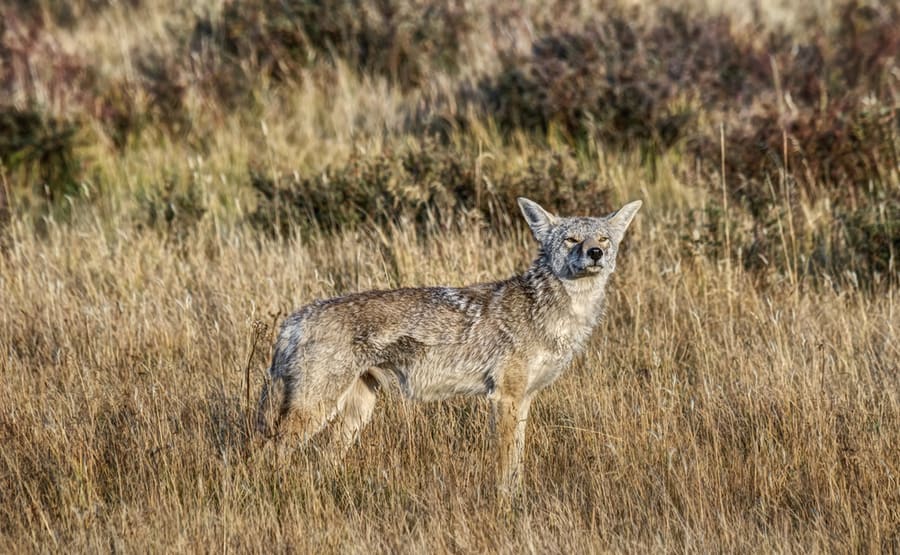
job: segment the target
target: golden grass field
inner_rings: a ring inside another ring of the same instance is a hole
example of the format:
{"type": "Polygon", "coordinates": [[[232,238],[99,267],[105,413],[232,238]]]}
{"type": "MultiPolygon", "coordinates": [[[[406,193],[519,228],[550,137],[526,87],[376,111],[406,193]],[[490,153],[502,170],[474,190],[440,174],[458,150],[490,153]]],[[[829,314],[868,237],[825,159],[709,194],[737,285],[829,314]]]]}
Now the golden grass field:
{"type": "MultiPolygon", "coordinates": [[[[396,203],[345,226],[302,222],[286,237],[280,223],[250,224],[260,197],[247,183],[247,166],[261,167],[272,175],[318,175],[357,157],[398,153],[419,138],[403,122],[405,107],[451,78],[438,72],[432,83],[409,91],[339,61],[303,70],[303,79],[254,89],[255,106],[230,110],[209,101],[203,89],[187,85],[183,108],[193,121],[191,132],[169,131],[154,119],[122,149],[112,145],[101,121],[41,75],[41,55],[86,51],[108,79],[131,72],[131,49],[139,42],[167,50],[166,28],[188,17],[172,3],[121,3],[73,25],[47,24],[53,47],[36,53],[33,85],[15,89],[20,97],[34,95],[60,117],[83,117],[77,152],[85,160],[76,193],[48,200],[29,171],[0,173],[7,209],[0,240],[0,552],[451,552],[455,553],[708,552],[900,552],[900,287],[895,263],[897,234],[865,252],[848,220],[835,220],[834,205],[870,206],[889,233],[900,184],[900,170],[887,158],[876,161],[879,174],[847,196],[813,179],[802,188],[790,175],[790,163],[768,180],[767,251],[752,251],[758,216],[732,189],[738,176],[704,171],[680,148],[661,153],[651,167],[636,150],[580,143],[563,133],[509,134],[487,122],[461,129],[433,148],[466,151],[488,201],[423,200],[403,182],[386,180],[396,203]],[[497,501],[487,403],[476,398],[415,405],[393,389],[381,395],[373,422],[340,465],[324,464],[306,450],[279,462],[248,435],[248,420],[268,365],[275,328],[288,312],[314,299],[374,288],[500,280],[527,267],[537,250],[502,177],[529,173],[529,163],[549,152],[573,152],[566,163],[591,182],[580,189],[564,183],[541,194],[580,215],[603,213],[631,199],[645,200],[619,255],[606,317],[573,367],[536,399],[528,429],[524,496],[512,510],[497,501]]],[[[771,1],[767,25],[791,25],[799,16],[771,1]]],[[[484,51],[475,49],[463,73],[492,67],[484,51]]],[[[698,123],[719,132],[712,113],[698,123]]]]}

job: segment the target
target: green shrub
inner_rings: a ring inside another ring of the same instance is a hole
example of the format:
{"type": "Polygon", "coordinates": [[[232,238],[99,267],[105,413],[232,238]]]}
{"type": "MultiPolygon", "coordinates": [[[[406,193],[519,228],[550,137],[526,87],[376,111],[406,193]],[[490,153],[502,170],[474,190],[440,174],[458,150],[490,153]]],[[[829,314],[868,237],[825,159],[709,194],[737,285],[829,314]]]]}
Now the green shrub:
{"type": "Polygon", "coordinates": [[[140,211],[136,216],[137,227],[153,229],[162,233],[168,241],[182,242],[191,236],[207,211],[201,192],[197,184],[191,181],[184,183],[177,175],[170,175],[162,185],[145,190],[138,197],[140,211]]]}
{"type": "Polygon", "coordinates": [[[83,164],[76,152],[76,145],[79,128],[78,124],[49,116],[35,109],[20,109],[14,106],[0,105],[0,161],[14,189],[32,189],[52,203],[66,196],[78,196],[83,164]]]}
{"type": "Polygon", "coordinates": [[[288,235],[295,229],[319,228],[329,230],[367,223],[382,224],[407,219],[424,228],[450,226],[461,215],[476,218],[495,226],[507,226],[511,220],[510,210],[518,196],[526,196],[564,214],[595,213],[609,209],[607,190],[599,185],[596,177],[581,170],[572,153],[545,153],[535,156],[524,167],[512,168],[478,162],[478,154],[471,150],[441,146],[432,141],[425,141],[398,152],[388,149],[377,153],[354,156],[345,164],[314,175],[285,171],[279,179],[257,170],[250,170],[250,183],[259,192],[259,205],[249,220],[256,226],[270,232],[288,235]]]}

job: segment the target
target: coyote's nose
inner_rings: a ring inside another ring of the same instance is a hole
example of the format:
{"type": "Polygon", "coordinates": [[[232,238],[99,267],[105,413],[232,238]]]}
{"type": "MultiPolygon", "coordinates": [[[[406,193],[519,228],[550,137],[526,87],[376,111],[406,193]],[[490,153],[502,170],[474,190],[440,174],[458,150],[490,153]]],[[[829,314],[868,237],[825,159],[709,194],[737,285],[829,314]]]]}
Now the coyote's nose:
{"type": "Polygon", "coordinates": [[[595,261],[599,261],[603,256],[603,251],[598,247],[593,247],[587,250],[587,255],[595,261]]]}

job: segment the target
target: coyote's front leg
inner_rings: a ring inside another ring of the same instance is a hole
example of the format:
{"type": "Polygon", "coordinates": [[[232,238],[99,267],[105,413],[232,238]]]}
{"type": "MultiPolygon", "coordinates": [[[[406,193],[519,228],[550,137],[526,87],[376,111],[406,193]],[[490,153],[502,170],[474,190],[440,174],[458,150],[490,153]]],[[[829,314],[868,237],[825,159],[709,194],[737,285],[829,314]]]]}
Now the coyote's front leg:
{"type": "Polygon", "coordinates": [[[499,488],[502,495],[509,496],[521,493],[524,474],[523,463],[527,422],[531,401],[530,397],[519,399],[499,399],[494,406],[499,448],[499,488]]]}
{"type": "Polygon", "coordinates": [[[523,480],[523,461],[527,421],[532,397],[526,394],[527,376],[524,365],[514,365],[506,369],[501,378],[497,396],[493,404],[492,422],[499,452],[498,477],[498,488],[501,495],[508,497],[520,492],[523,480]]]}

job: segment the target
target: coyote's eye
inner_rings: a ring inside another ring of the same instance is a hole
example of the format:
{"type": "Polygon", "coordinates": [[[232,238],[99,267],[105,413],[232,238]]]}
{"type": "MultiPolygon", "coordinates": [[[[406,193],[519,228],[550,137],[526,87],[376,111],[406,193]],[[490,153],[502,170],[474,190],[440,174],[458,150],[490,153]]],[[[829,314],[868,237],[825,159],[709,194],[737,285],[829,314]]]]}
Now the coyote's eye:
{"type": "Polygon", "coordinates": [[[602,243],[607,243],[609,242],[609,238],[605,236],[602,236],[597,239],[599,243],[604,244],[602,243]]]}
{"type": "Polygon", "coordinates": [[[567,237],[564,241],[567,247],[572,247],[578,243],[580,242],[575,238],[573,237],[567,237]]]}

